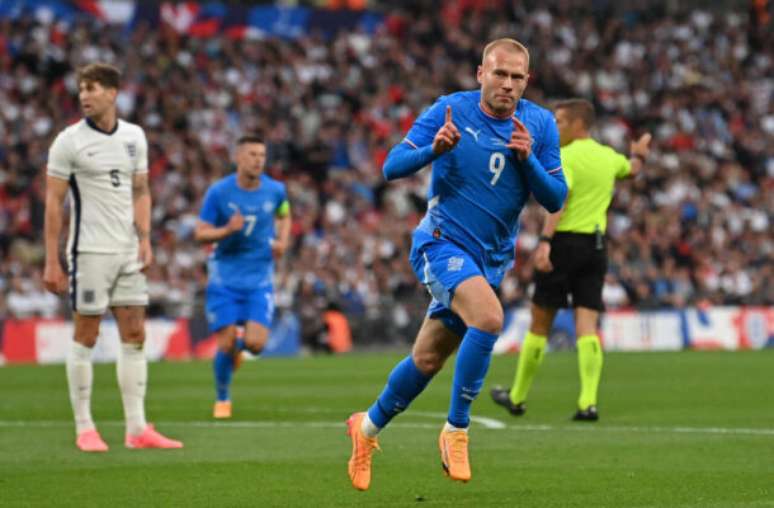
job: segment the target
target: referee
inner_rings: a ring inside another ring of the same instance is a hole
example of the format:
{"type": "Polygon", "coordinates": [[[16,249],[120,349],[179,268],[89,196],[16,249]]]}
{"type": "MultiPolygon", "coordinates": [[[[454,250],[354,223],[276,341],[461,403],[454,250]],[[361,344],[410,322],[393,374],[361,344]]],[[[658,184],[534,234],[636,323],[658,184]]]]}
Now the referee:
{"type": "Polygon", "coordinates": [[[631,142],[629,159],[590,137],[590,129],[594,122],[594,109],[590,102],[580,99],[571,99],[555,104],[555,115],[560,137],[562,163],[569,193],[563,209],[547,216],[535,255],[535,289],[531,310],[531,327],[524,339],[512,390],[495,386],[490,392],[494,401],[507,408],[512,415],[523,415],[526,410],[525,400],[534,376],[542,361],[552,323],[558,308],[574,306],[581,391],[574,421],[598,421],[597,393],[603,362],[603,357],[597,330],[599,313],[603,311],[602,289],[607,267],[605,239],[607,209],[612,198],[615,180],[637,175],[649,151],[650,134],[645,134],[636,141],[631,142]]]}

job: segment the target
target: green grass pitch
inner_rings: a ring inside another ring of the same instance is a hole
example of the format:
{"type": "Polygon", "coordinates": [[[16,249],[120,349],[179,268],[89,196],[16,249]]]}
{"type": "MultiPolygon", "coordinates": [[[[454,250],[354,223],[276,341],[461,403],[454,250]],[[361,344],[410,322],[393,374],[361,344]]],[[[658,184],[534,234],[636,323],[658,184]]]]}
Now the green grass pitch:
{"type": "Polygon", "coordinates": [[[0,369],[0,506],[215,507],[469,506],[536,507],[774,507],[774,351],[732,353],[700,352],[606,355],[600,398],[600,423],[570,423],[578,388],[576,358],[572,353],[549,353],[532,389],[527,416],[516,419],[491,402],[487,390],[493,383],[510,384],[516,358],[499,356],[493,360],[485,390],[474,405],[474,416],[492,419],[474,422],[471,428],[472,482],[455,484],[442,475],[436,441],[448,403],[452,365],[380,436],[383,452],[375,454],[371,490],[359,493],[351,488],[345,468],[351,447],[343,424],[351,411],[365,409],[379,393],[390,370],[401,355],[389,354],[248,361],[235,376],[233,395],[236,416],[225,424],[210,420],[213,391],[209,363],[152,363],[146,413],[162,432],[185,441],[184,451],[127,450],[123,446],[123,418],[113,365],[96,365],[92,413],[111,450],[106,454],[86,454],[76,451],[63,366],[7,366],[0,369]]]}

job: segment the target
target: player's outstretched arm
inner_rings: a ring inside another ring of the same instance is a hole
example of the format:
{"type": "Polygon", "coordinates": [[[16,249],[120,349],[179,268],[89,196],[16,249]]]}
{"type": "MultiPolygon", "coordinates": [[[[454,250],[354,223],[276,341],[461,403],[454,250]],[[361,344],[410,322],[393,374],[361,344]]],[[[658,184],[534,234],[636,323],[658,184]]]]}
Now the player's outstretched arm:
{"type": "Polygon", "coordinates": [[[67,289],[67,280],[59,259],[59,239],[62,227],[62,219],[64,211],[64,202],[68,189],[68,181],[48,175],[46,179],[45,213],[44,220],[45,263],[43,279],[44,285],[47,290],[56,294],[64,293],[67,289]]]}
{"type": "Polygon", "coordinates": [[[460,140],[461,135],[453,122],[451,106],[447,106],[446,111],[445,122],[437,132],[430,146],[418,147],[406,140],[395,146],[388,155],[383,166],[383,173],[387,181],[408,176],[418,171],[441,155],[453,149],[460,140]]]}
{"type": "Polygon", "coordinates": [[[195,240],[202,243],[210,243],[219,241],[236,232],[241,231],[244,225],[244,218],[238,208],[225,226],[217,227],[199,218],[194,233],[195,240]]]}

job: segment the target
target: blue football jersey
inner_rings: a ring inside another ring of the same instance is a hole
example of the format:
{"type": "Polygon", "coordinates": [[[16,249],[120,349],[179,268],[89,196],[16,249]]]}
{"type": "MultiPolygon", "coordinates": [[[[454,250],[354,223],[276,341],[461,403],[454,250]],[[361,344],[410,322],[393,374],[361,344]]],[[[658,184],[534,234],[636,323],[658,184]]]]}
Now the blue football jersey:
{"type": "Polygon", "coordinates": [[[254,289],[272,284],[273,262],[271,243],[275,236],[275,215],[280,207],[287,199],[285,185],[266,175],[261,175],[261,185],[255,190],[244,190],[237,185],[236,174],[232,174],[218,181],[209,188],[204,198],[200,215],[201,220],[217,227],[224,226],[238,209],[244,217],[245,221],[241,231],[232,234],[218,242],[208,264],[210,284],[216,284],[238,289],[254,289]]]}
{"type": "MultiPolygon", "coordinates": [[[[417,147],[429,146],[444,123],[447,104],[452,107],[452,120],[462,137],[456,146],[433,161],[430,186],[428,192],[428,211],[418,228],[431,234],[439,232],[462,246],[483,263],[503,270],[512,266],[515,241],[519,226],[519,215],[530,194],[527,178],[520,169],[523,164],[507,146],[514,126],[511,119],[499,119],[484,112],[480,105],[481,94],[479,90],[459,92],[441,97],[417,119],[403,141],[417,147]]],[[[528,129],[533,139],[532,151],[548,173],[561,173],[561,166],[558,131],[553,113],[523,98],[518,104],[515,115],[528,129]]]]}

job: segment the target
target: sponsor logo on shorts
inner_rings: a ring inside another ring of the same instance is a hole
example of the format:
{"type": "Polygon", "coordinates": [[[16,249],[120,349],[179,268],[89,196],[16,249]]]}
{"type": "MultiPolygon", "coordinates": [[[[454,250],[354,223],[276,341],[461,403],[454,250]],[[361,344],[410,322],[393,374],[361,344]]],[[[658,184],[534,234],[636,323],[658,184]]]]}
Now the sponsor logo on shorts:
{"type": "Polygon", "coordinates": [[[86,303],[94,303],[95,299],[95,291],[91,289],[85,289],[82,293],[83,302],[86,303]]]}
{"type": "Polygon", "coordinates": [[[464,263],[464,258],[458,257],[450,257],[448,261],[447,267],[447,271],[454,272],[461,270],[464,263]]]}

